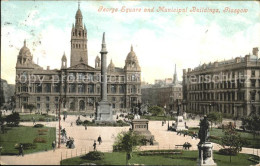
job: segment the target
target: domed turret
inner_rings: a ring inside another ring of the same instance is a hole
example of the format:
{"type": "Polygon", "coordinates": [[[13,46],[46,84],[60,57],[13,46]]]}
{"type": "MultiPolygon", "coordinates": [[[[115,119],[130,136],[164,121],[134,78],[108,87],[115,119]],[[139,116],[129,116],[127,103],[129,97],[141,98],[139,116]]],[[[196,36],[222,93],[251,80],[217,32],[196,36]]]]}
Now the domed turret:
{"type": "Polygon", "coordinates": [[[19,54],[17,60],[17,64],[18,66],[22,65],[22,66],[26,65],[27,66],[34,63],[32,61],[33,57],[31,53],[29,48],[27,48],[26,44],[26,40],[24,40],[24,46],[20,49],[19,54]]]}
{"type": "Polygon", "coordinates": [[[30,52],[29,48],[27,48],[26,44],[26,40],[24,40],[24,46],[20,49],[19,56],[26,57],[27,57],[31,56],[31,52],[30,52]]]}
{"type": "Polygon", "coordinates": [[[125,70],[138,71],[140,71],[141,70],[139,64],[137,57],[133,49],[133,46],[131,46],[131,49],[127,56],[126,60],[125,61],[125,70]]]}
{"type": "Polygon", "coordinates": [[[110,64],[108,66],[108,71],[110,72],[114,72],[115,70],[115,66],[112,61],[112,60],[111,58],[110,64]]]}
{"type": "Polygon", "coordinates": [[[133,47],[131,44],[131,49],[127,56],[126,61],[137,61],[137,57],[134,51],[133,52],[133,47]]]}
{"type": "Polygon", "coordinates": [[[61,59],[61,67],[62,69],[67,68],[67,59],[65,53],[65,51],[61,59]]]}

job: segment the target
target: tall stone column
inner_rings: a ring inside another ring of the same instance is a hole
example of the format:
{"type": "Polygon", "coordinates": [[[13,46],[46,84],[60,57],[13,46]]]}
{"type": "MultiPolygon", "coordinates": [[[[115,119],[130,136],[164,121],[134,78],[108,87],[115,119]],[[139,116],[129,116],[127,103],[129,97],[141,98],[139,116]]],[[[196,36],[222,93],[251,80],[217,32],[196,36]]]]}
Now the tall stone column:
{"type": "Polygon", "coordinates": [[[101,101],[107,101],[107,53],[108,53],[106,48],[105,39],[105,31],[103,34],[102,44],[102,48],[100,52],[101,54],[101,101]]]}

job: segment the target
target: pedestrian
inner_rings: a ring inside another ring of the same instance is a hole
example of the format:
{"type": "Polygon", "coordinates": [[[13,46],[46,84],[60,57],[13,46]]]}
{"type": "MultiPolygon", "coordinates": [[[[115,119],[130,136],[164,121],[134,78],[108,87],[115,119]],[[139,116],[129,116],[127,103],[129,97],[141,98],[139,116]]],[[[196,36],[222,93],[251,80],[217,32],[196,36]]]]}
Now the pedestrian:
{"type": "Polygon", "coordinates": [[[87,125],[85,125],[85,130],[87,130],[87,125]]]}
{"type": "Polygon", "coordinates": [[[56,146],[56,142],[54,140],[52,143],[53,153],[55,150],[56,146]]]}
{"type": "Polygon", "coordinates": [[[71,128],[73,126],[73,122],[71,122],[71,128]]]}
{"type": "Polygon", "coordinates": [[[102,142],[102,140],[100,134],[98,138],[99,139],[97,139],[99,143],[99,146],[102,142]]]}
{"type": "Polygon", "coordinates": [[[20,144],[19,149],[19,155],[25,156],[24,155],[23,150],[23,146],[24,145],[20,144]]]}
{"type": "Polygon", "coordinates": [[[94,151],[96,151],[96,140],[94,140],[94,144],[93,145],[94,151]]]}
{"type": "Polygon", "coordinates": [[[64,122],[66,118],[65,119],[65,115],[63,118],[64,122]]]}
{"type": "Polygon", "coordinates": [[[164,121],[162,121],[162,127],[164,125],[164,121]]]}

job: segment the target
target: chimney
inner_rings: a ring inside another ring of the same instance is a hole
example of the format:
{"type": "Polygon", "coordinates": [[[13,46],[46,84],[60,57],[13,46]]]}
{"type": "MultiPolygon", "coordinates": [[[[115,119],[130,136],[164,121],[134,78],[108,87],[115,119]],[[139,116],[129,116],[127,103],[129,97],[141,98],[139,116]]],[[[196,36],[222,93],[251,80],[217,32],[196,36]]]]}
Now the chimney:
{"type": "Polygon", "coordinates": [[[259,51],[258,47],[253,48],[253,51],[252,52],[254,56],[258,56],[258,51],[259,51]]]}

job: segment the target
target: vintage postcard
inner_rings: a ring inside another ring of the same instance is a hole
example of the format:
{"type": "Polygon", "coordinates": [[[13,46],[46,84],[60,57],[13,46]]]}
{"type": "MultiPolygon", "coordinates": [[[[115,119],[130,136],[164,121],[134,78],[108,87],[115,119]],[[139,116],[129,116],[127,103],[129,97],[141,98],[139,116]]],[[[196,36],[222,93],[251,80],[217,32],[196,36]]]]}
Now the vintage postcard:
{"type": "Polygon", "coordinates": [[[151,165],[220,166],[231,165],[242,166],[259,165],[260,157],[260,60],[259,54],[260,40],[260,1],[102,1],[74,0],[68,1],[16,0],[3,0],[1,4],[0,123],[0,165],[151,165]]]}

